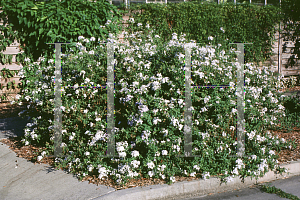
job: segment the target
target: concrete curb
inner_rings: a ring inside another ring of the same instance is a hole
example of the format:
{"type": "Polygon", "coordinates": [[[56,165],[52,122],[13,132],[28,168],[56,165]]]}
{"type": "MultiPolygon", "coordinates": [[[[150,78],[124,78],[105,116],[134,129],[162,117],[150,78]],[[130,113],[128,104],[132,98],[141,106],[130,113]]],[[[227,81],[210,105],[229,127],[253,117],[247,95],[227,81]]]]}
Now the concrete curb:
{"type": "Polygon", "coordinates": [[[272,171],[270,171],[256,181],[257,179],[249,177],[245,178],[244,184],[239,177],[232,178],[234,180],[228,183],[220,185],[220,180],[214,177],[206,180],[200,179],[201,180],[186,181],[175,183],[171,185],[163,184],[165,185],[155,185],[143,187],[137,187],[108,193],[97,198],[94,200],[119,200],[123,199],[140,200],[157,200],[162,199],[171,200],[182,199],[197,196],[205,195],[211,193],[215,193],[228,191],[236,189],[240,189],[248,187],[253,185],[257,183],[267,182],[293,176],[300,175],[300,159],[297,161],[292,161],[288,164],[283,164],[279,166],[287,168],[287,173],[283,173],[283,175],[277,174],[272,171]]]}

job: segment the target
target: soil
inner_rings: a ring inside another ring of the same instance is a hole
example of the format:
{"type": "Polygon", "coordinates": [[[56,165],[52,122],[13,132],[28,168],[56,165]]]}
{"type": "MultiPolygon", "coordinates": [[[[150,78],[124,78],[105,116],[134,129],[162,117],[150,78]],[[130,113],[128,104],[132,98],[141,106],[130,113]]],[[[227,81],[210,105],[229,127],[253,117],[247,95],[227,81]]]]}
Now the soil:
{"type": "MultiPolygon", "coordinates": [[[[36,158],[46,147],[40,147],[29,145],[24,147],[20,141],[22,138],[18,137],[3,139],[0,141],[10,147],[10,149],[16,153],[18,157],[21,157],[30,161],[36,164],[38,163],[42,163],[50,165],[54,167],[54,158],[45,158],[40,162],[37,161],[36,158]]],[[[294,140],[297,145],[296,149],[287,149],[275,153],[279,156],[278,160],[280,164],[286,163],[292,161],[297,161],[300,157],[300,127],[294,127],[292,132],[288,132],[283,130],[279,131],[269,130],[273,135],[286,140],[294,140]]],[[[146,178],[135,179],[129,181],[126,185],[122,187],[114,183],[110,176],[102,181],[98,177],[86,176],[82,181],[88,181],[93,184],[100,185],[105,185],[119,190],[134,187],[140,187],[159,184],[166,184],[166,181],[160,179],[146,178]]],[[[24,110],[25,106],[8,105],[4,106],[0,104],[0,117],[10,117],[17,116],[20,111],[24,110]]],[[[189,181],[193,180],[202,179],[201,177],[187,177],[175,176],[176,182],[185,181],[189,181]]],[[[300,91],[300,86],[290,89],[290,91],[300,91]]],[[[284,92],[287,90],[281,90],[284,92]]],[[[215,177],[214,175],[210,177],[215,177]]]]}
{"type": "Polygon", "coordinates": [[[289,90],[291,92],[297,92],[295,91],[300,92],[300,86],[296,86],[292,88],[280,89],[279,92],[289,92],[286,90],[289,90]]]}

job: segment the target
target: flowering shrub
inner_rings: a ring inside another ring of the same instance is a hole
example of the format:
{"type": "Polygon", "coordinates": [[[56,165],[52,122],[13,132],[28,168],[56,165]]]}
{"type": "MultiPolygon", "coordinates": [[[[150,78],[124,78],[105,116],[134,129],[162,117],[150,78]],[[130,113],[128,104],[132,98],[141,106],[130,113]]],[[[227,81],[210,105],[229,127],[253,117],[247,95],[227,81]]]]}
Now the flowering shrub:
{"type": "MultiPolygon", "coordinates": [[[[277,164],[275,152],[283,148],[292,148],[291,143],[274,137],[267,131],[270,126],[278,124],[278,120],[284,113],[283,96],[279,97],[277,93],[272,93],[271,89],[281,87],[282,82],[273,77],[266,67],[262,70],[248,63],[245,66],[245,152],[246,158],[230,157],[235,154],[236,144],[235,135],[236,101],[234,75],[240,66],[232,49],[226,57],[221,43],[215,48],[196,45],[191,48],[192,85],[217,85],[225,82],[230,88],[194,89],[192,94],[193,154],[201,156],[193,158],[175,157],[183,154],[183,133],[184,89],[185,79],[183,71],[185,54],[183,47],[185,39],[182,35],[178,41],[176,33],[168,44],[163,44],[158,35],[153,36],[147,25],[143,36],[141,32],[134,34],[125,33],[127,39],[131,38],[128,44],[116,45],[114,62],[115,66],[115,132],[116,148],[119,158],[104,158],[108,136],[106,132],[105,110],[107,97],[105,88],[99,87],[106,85],[107,69],[107,54],[105,45],[100,45],[93,49],[89,45],[90,40],[79,36],[79,42],[69,46],[70,50],[62,56],[62,86],[73,86],[62,88],[62,141],[63,153],[70,156],[64,159],[56,159],[56,165],[78,175],[80,179],[87,175],[97,175],[100,179],[111,175],[117,184],[125,184],[128,179],[144,177],[163,178],[169,183],[175,182],[175,175],[202,177],[206,179],[215,174],[224,182],[229,181],[235,176],[243,178],[248,176],[255,177],[262,176],[269,170],[284,171],[277,164]],[[79,87],[83,85],[92,87],[79,87]]],[[[46,155],[53,155],[54,81],[54,59],[42,59],[37,63],[28,63],[23,69],[25,85],[24,94],[19,96],[18,104],[25,99],[32,103],[22,115],[30,115],[33,121],[25,127],[24,145],[39,143],[49,148],[37,159],[41,160],[46,155]]],[[[115,35],[111,35],[107,42],[115,43],[115,35]]],[[[137,28],[143,28],[140,23],[137,28]]]]}

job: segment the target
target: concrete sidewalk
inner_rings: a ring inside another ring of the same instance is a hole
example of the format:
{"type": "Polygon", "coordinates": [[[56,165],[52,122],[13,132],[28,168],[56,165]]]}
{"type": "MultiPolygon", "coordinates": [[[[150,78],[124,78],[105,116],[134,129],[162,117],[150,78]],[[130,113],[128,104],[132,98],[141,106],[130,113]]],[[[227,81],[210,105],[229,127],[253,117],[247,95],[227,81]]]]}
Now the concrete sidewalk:
{"type": "MultiPolygon", "coordinates": [[[[94,199],[101,200],[117,200],[125,199],[136,200],[175,199],[185,199],[194,196],[202,196],[211,193],[215,193],[248,187],[256,183],[255,179],[251,180],[249,177],[245,179],[245,183],[241,183],[240,179],[236,178],[230,183],[220,185],[220,181],[216,178],[211,178],[205,181],[201,179],[190,181],[176,182],[172,185],[154,185],[142,187],[138,187],[121,190],[115,190],[114,188],[101,185],[88,184],[88,182],[80,182],[73,175],[61,170],[55,170],[50,166],[45,164],[35,165],[23,158],[17,157],[15,152],[9,149],[9,147],[0,142],[0,200],[45,200],[62,199],[66,200],[71,199],[81,199],[90,200],[94,199]]],[[[289,164],[281,165],[289,169],[285,177],[290,177],[300,175],[300,160],[289,164]]],[[[283,178],[284,176],[274,174],[274,172],[268,172],[265,177],[259,179],[258,182],[270,181],[283,178]]]]}
{"type": "MultiPolygon", "coordinates": [[[[246,178],[243,184],[239,178],[235,178],[232,182],[227,183],[227,185],[223,184],[220,187],[220,180],[216,178],[211,178],[207,180],[195,180],[188,182],[187,181],[175,183],[172,185],[161,185],[149,186],[141,188],[131,188],[127,190],[121,191],[117,191],[112,193],[106,194],[96,199],[99,200],[117,200],[126,199],[139,200],[143,199],[152,200],[157,200],[161,199],[172,200],[186,199],[187,200],[192,197],[196,196],[200,199],[201,196],[205,196],[212,193],[216,194],[219,192],[230,191],[249,187],[257,183],[264,182],[271,181],[284,178],[284,176],[289,177],[300,175],[300,159],[296,162],[291,162],[290,164],[280,165],[287,168],[288,172],[282,176],[273,172],[269,172],[263,177],[258,179],[256,183],[254,177],[252,181],[250,177],[246,178]]],[[[300,182],[299,184],[294,186],[294,191],[297,192],[300,190],[300,182]],[[299,190],[296,189],[299,188],[299,190]]],[[[275,195],[266,193],[266,197],[267,196],[271,197],[275,195]]],[[[272,198],[263,198],[266,199],[274,199],[272,198]]],[[[281,181],[289,180],[285,179],[281,181]]],[[[205,199],[211,199],[210,197],[205,199]]]]}

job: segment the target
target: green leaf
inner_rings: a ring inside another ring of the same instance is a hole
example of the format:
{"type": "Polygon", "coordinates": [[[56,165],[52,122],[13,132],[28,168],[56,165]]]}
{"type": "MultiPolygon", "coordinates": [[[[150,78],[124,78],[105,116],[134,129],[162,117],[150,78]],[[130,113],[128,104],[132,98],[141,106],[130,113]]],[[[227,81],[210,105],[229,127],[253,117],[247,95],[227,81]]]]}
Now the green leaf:
{"type": "MultiPolygon", "coordinates": [[[[38,8],[36,5],[30,9],[34,10],[37,10],[38,8]]],[[[22,8],[23,10],[23,7],[22,8]]]]}
{"type": "Polygon", "coordinates": [[[39,30],[39,34],[40,36],[43,31],[43,28],[42,28],[40,29],[39,30]]]}
{"type": "Polygon", "coordinates": [[[51,29],[47,34],[47,36],[52,36],[53,33],[51,29]]]}
{"type": "Polygon", "coordinates": [[[19,24],[22,24],[23,20],[23,18],[19,18],[19,24]]]}
{"type": "Polygon", "coordinates": [[[45,20],[46,18],[47,20],[47,16],[42,17],[41,19],[39,19],[41,22],[45,20]]]}
{"type": "Polygon", "coordinates": [[[29,35],[29,36],[36,35],[36,32],[31,32],[29,35]]]}
{"type": "Polygon", "coordinates": [[[37,47],[39,42],[39,41],[37,39],[36,44],[37,47]]]}

